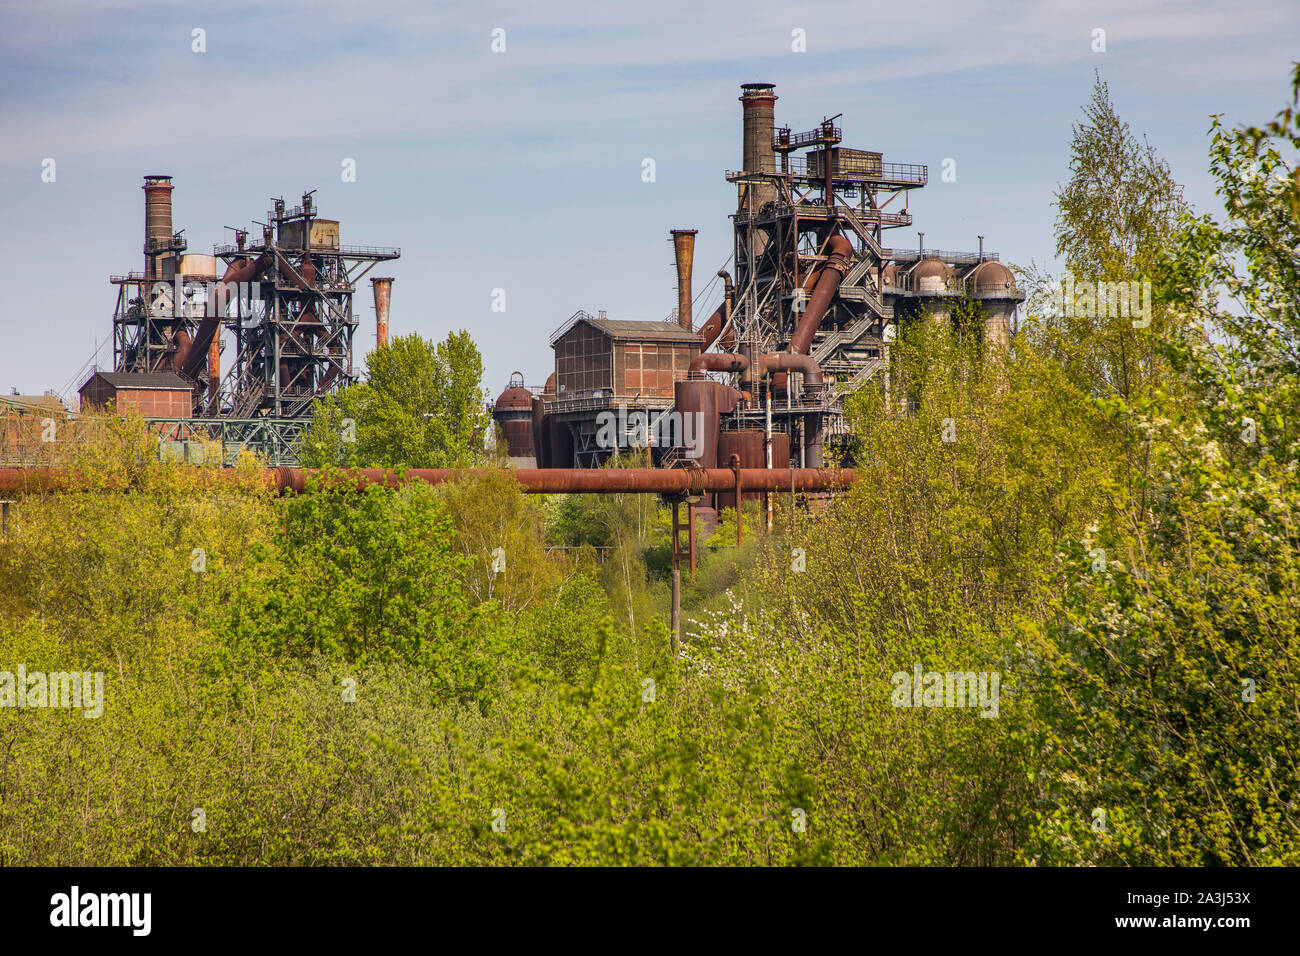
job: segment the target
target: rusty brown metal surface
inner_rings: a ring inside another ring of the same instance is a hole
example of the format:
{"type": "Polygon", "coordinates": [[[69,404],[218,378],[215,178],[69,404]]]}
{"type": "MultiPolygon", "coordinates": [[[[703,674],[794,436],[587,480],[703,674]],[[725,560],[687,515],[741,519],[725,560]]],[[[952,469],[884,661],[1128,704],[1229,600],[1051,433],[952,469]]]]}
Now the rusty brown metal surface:
{"type": "Polygon", "coordinates": [[[848,270],[853,254],[853,247],[845,237],[837,235],[829,239],[827,251],[830,258],[819,272],[812,296],[792,335],[789,348],[793,352],[807,354],[817,330],[831,303],[843,276],[848,270]]]}
{"type": "Polygon", "coordinates": [[[675,383],[674,394],[674,408],[682,416],[698,414],[696,429],[699,455],[694,459],[694,463],[704,468],[711,468],[717,465],[717,445],[721,415],[733,411],[742,397],[737,390],[713,381],[689,380],[675,383]]]}
{"type": "Polygon", "coordinates": [[[692,299],[692,279],[695,238],[698,230],[690,229],[672,229],[671,234],[673,240],[678,283],[678,324],[688,331],[693,328],[692,299]]]}
{"type": "Polygon", "coordinates": [[[210,415],[217,415],[219,411],[219,397],[221,373],[220,368],[220,340],[218,335],[213,335],[209,346],[208,365],[208,391],[207,402],[210,415]]]}
{"type": "Polygon", "coordinates": [[[706,371],[725,372],[742,372],[748,369],[750,365],[748,357],[740,353],[719,352],[715,353],[703,353],[695,357],[688,366],[688,372],[702,372],[706,371]]]}
{"type": "Polygon", "coordinates": [[[376,313],[376,325],[377,347],[385,347],[388,342],[389,318],[393,277],[374,277],[371,279],[376,313]]]}
{"type": "Polygon", "coordinates": [[[760,367],[764,372],[785,371],[795,371],[803,373],[805,386],[818,386],[823,384],[824,378],[821,368],[811,356],[805,354],[783,353],[773,353],[760,356],[760,367]]]}
{"type": "Polygon", "coordinates": [[[269,268],[274,259],[268,252],[256,259],[240,258],[233,261],[212,293],[216,300],[212,316],[205,316],[196,329],[193,343],[182,343],[176,352],[175,367],[182,374],[191,379],[197,378],[205,361],[211,357],[212,344],[218,340],[221,318],[224,314],[232,292],[240,283],[252,281],[269,268]]]}
{"type": "Polygon", "coordinates": [[[146,176],[143,188],[145,195],[145,279],[151,281],[164,278],[161,266],[163,256],[156,251],[170,244],[173,234],[172,195],[173,186],[170,176],[146,176]]]}
{"type": "MultiPolygon", "coordinates": [[[[856,479],[853,470],[766,468],[582,469],[411,469],[401,473],[387,469],[363,469],[335,474],[322,486],[327,490],[343,491],[377,485],[393,488],[416,481],[433,484],[506,474],[514,478],[526,493],[613,493],[658,494],[673,497],[696,496],[735,491],[738,479],[743,492],[780,491],[811,492],[840,490],[850,487],[856,479]]],[[[0,493],[20,495],[90,491],[129,491],[135,488],[130,477],[116,476],[110,479],[87,475],[71,468],[0,468],[0,493]]],[[[187,470],[197,485],[206,488],[261,488],[282,492],[305,492],[322,473],[317,469],[279,468],[247,470],[195,468],[187,470]]]]}
{"type": "Polygon", "coordinates": [[[707,350],[717,338],[725,323],[726,317],[726,305],[724,301],[708,318],[698,331],[701,341],[701,349],[707,350]]]}
{"type": "MultiPolygon", "coordinates": [[[[547,443],[548,433],[544,399],[534,396],[531,400],[531,442],[538,467],[544,469],[549,466],[549,447],[547,443]]],[[[553,372],[550,380],[548,378],[548,385],[552,383],[554,378],[553,372]]]]}
{"type": "MultiPolygon", "coordinates": [[[[733,456],[738,457],[738,467],[742,470],[766,470],[765,434],[761,428],[722,432],[719,438],[718,457],[720,462],[730,462],[733,456]]],[[[789,461],[790,436],[783,432],[772,432],[772,460],[784,468],[789,461]]],[[[719,509],[735,507],[734,488],[717,494],[716,504],[719,509]]],[[[744,501],[762,498],[762,489],[754,489],[743,494],[744,501]]]]}

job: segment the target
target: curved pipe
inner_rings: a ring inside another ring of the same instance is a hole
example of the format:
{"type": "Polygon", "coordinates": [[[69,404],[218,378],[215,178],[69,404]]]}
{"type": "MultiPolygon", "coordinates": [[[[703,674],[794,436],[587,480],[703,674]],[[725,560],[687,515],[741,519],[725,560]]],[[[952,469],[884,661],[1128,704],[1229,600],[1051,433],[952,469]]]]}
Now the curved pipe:
{"type": "Polygon", "coordinates": [[[749,369],[750,365],[748,357],[740,353],[722,352],[703,353],[695,357],[688,365],[688,372],[743,372],[749,369]]]}
{"type": "Polygon", "coordinates": [[[706,350],[715,342],[726,323],[727,317],[727,308],[725,302],[717,308],[697,331],[701,341],[701,349],[706,350]]]}
{"type": "Polygon", "coordinates": [[[831,236],[827,245],[828,259],[819,271],[812,296],[792,335],[789,346],[791,352],[807,354],[817,330],[830,305],[842,278],[848,271],[853,253],[852,245],[841,235],[831,236]]]}
{"type": "MultiPolygon", "coordinates": [[[[765,372],[802,372],[805,388],[813,387],[820,388],[824,383],[823,373],[819,365],[810,355],[793,353],[771,353],[760,356],[759,361],[760,368],[765,372]]],[[[822,414],[814,409],[805,416],[806,428],[805,435],[808,464],[814,468],[821,468],[823,464],[823,449],[824,439],[822,414]]]]}
{"type": "Polygon", "coordinates": [[[810,355],[791,353],[771,353],[760,356],[759,365],[762,372],[786,372],[793,371],[803,373],[805,386],[819,386],[825,384],[822,369],[810,355]]]}
{"type": "MultiPolygon", "coordinates": [[[[724,280],[724,301],[698,331],[701,341],[702,351],[707,349],[712,345],[729,321],[732,312],[734,284],[730,274],[725,270],[719,270],[717,275],[724,280]]],[[[734,340],[734,335],[730,337],[734,340]]]]}
{"type": "Polygon", "coordinates": [[[178,348],[173,366],[189,379],[195,379],[208,358],[211,345],[215,339],[233,287],[245,282],[254,281],[269,268],[274,259],[268,252],[253,260],[243,257],[232,262],[212,293],[215,298],[214,316],[205,316],[197,328],[193,341],[178,348]]]}

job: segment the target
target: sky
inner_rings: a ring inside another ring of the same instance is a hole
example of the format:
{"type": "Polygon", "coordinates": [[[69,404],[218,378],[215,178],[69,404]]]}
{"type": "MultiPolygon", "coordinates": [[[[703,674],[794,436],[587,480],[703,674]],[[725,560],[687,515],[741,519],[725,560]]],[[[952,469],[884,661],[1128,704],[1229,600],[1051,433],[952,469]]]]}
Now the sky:
{"type": "MultiPolygon", "coordinates": [[[[910,195],[914,226],[886,232],[886,245],[914,248],[921,229],[927,249],[974,250],[979,240],[1010,264],[1053,263],[1053,191],[1068,177],[1069,137],[1099,71],[1122,118],[1166,159],[1198,212],[1220,211],[1206,166],[1210,115],[1223,113],[1231,125],[1262,123],[1286,105],[1291,61],[1300,58],[1300,4],[1295,0],[1102,0],[1025,3],[931,0],[923,4],[716,2],[356,2],[0,0],[0,254],[7,286],[0,298],[0,391],[75,393],[98,346],[100,367],[111,366],[112,275],[143,269],[143,175],[172,175],[175,229],[185,228],[190,252],[209,253],[283,197],[293,206],[312,188],[320,216],[340,220],[343,244],[400,246],[401,258],[381,268],[394,278],[390,334],[416,332],[434,340],[466,328],[484,353],[486,388],[495,396],[515,369],[540,386],[553,367],[548,336],[578,309],[619,319],[662,320],[677,303],[670,228],[697,228],[696,292],[729,258],[735,191],[723,174],[741,165],[741,82],[775,83],[777,124],[803,131],[840,112],[845,146],[882,151],[886,161],[930,165],[930,184],[910,195]],[[955,160],[953,182],[939,177],[945,159],[955,160]],[[654,182],[643,181],[646,158],[654,160],[654,182]]],[[[368,281],[356,296],[358,361],[375,345],[374,316],[368,281]]],[[[695,304],[701,318],[721,299],[712,290],[695,304]]]]}

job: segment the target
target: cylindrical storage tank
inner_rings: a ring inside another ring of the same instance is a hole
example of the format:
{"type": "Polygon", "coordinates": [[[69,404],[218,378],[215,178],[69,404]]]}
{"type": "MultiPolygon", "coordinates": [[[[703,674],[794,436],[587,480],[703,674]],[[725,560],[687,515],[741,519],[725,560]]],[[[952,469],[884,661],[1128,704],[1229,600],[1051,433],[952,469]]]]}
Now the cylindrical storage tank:
{"type": "Polygon", "coordinates": [[[199,254],[187,254],[180,257],[178,273],[184,276],[215,280],[218,275],[218,264],[215,256],[199,254]]]}
{"type": "Polygon", "coordinates": [[[978,299],[985,312],[984,337],[986,349],[992,350],[1009,348],[1010,336],[1010,318],[1014,305],[1013,295],[1016,289],[1014,276],[1008,268],[996,260],[985,260],[974,269],[970,277],[970,289],[978,299]]]}
{"type": "MultiPolygon", "coordinates": [[[[733,453],[739,455],[741,468],[766,468],[765,433],[759,428],[733,431],[725,431],[720,434],[717,447],[718,467],[730,467],[730,458],[733,453]]],[[[787,433],[773,431],[772,436],[772,467],[777,469],[789,467],[790,438],[787,433]]],[[[716,494],[716,501],[718,509],[735,507],[735,492],[716,494]]],[[[743,500],[762,500],[762,492],[743,492],[743,500]]]]}
{"type": "Polygon", "coordinates": [[[501,428],[505,438],[508,458],[534,458],[533,427],[533,401],[531,393],[524,387],[522,373],[515,372],[506,388],[498,398],[494,406],[493,418],[501,428]]]}
{"type": "Polygon", "coordinates": [[[720,408],[720,396],[726,402],[728,396],[720,395],[719,388],[731,393],[735,391],[712,381],[702,380],[687,380],[674,383],[675,411],[682,417],[684,429],[689,429],[695,440],[691,458],[695,465],[705,468],[717,467],[717,446],[721,411],[730,411],[735,406],[735,398],[730,399],[730,407],[720,408]],[[690,424],[685,423],[689,415],[691,419],[690,424]]]}

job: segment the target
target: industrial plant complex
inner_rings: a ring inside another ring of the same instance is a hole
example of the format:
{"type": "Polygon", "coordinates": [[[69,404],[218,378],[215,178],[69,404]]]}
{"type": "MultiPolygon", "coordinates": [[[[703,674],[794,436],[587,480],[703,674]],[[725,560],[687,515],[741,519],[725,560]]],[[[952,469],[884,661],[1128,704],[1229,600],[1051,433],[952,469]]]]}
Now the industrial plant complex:
{"type": "Polygon", "coordinates": [[[673,229],[679,292],[678,307],[668,321],[619,321],[578,311],[551,336],[556,368],[542,388],[529,390],[517,376],[495,403],[494,412],[516,463],[543,468],[597,467],[615,453],[648,446],[659,467],[727,467],[735,455],[741,468],[822,467],[829,446],[844,442],[843,401],[850,393],[873,382],[886,383],[892,326],[927,314],[936,321],[956,321],[958,300],[977,301],[981,327],[971,330],[991,350],[1007,348],[1019,293],[1010,270],[982,247],[973,252],[889,248],[884,241],[884,230],[913,225],[907,195],[928,182],[926,166],[885,162],[881,152],[844,147],[835,116],[802,133],[775,125],[776,92],[771,84],[742,85],[742,168],[725,174],[737,186],[732,271],[721,270],[722,302],[698,325],[693,314],[694,229],[673,229]],[[689,421],[700,422],[691,444],[656,439],[673,430],[655,427],[662,420],[689,421]]]}
{"type": "MultiPolygon", "coordinates": [[[[631,321],[577,311],[550,335],[555,369],[543,385],[529,388],[517,372],[491,408],[510,459],[519,468],[598,468],[616,454],[647,447],[656,468],[820,468],[845,441],[844,399],[863,386],[888,387],[889,348],[897,325],[924,315],[943,322],[977,314],[972,330],[990,350],[1007,347],[1020,291],[994,252],[955,252],[886,246],[884,231],[912,225],[909,192],[927,185],[927,166],[886,162],[883,153],[844,146],[836,115],[802,132],[775,123],[776,91],[770,83],[746,83],[741,88],[742,126],[741,167],[724,175],[737,189],[732,255],[718,272],[720,302],[701,322],[694,321],[694,228],[672,229],[679,303],[666,320],[631,321]]],[[[109,277],[117,295],[112,317],[112,368],[92,368],[79,389],[81,409],[128,409],[152,422],[163,446],[183,451],[193,442],[219,443],[227,463],[248,449],[272,465],[296,465],[298,438],[311,419],[313,402],[357,382],[355,296],[369,278],[380,349],[386,345],[393,278],[370,273],[400,256],[399,248],[343,244],[341,223],[321,217],[311,191],[292,208],[281,199],[250,229],[232,229],[233,241],[205,254],[188,253],[184,230],[174,229],[171,176],[149,175],[144,178],[145,220],[142,270],[109,277]]],[[[13,397],[6,407],[31,417],[43,401],[13,397]]]]}

